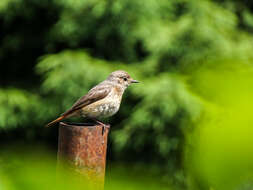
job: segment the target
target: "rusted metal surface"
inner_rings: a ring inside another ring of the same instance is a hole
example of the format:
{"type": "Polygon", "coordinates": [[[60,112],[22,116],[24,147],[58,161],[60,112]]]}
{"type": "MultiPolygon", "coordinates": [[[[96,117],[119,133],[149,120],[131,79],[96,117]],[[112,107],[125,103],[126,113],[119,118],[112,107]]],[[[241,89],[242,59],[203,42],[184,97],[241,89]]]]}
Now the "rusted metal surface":
{"type": "Polygon", "coordinates": [[[95,189],[103,189],[104,185],[104,181],[106,161],[107,139],[109,131],[109,128],[105,128],[103,134],[102,133],[103,128],[99,125],[87,124],[75,124],[65,123],[61,122],[59,129],[58,152],[58,166],[63,165],[75,173],[92,183],[98,188],[95,189]]]}

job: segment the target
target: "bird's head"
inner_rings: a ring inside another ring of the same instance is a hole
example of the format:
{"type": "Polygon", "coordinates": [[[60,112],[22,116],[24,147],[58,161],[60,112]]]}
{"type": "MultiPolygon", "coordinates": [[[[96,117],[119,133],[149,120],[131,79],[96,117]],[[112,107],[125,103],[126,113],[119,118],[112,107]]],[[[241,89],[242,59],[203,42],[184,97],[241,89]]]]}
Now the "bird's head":
{"type": "Polygon", "coordinates": [[[119,71],[115,71],[111,73],[107,79],[108,80],[115,83],[120,85],[125,88],[126,88],[133,83],[139,83],[139,81],[135,80],[132,78],[130,76],[127,72],[122,70],[117,70],[119,71]]]}

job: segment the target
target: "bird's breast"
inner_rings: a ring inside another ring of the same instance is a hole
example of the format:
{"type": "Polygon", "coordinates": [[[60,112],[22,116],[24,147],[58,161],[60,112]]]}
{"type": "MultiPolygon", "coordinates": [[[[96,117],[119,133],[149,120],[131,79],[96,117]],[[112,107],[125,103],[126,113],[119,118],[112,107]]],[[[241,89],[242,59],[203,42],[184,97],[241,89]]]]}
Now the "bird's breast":
{"type": "Polygon", "coordinates": [[[112,91],[108,96],[102,99],[87,106],[83,108],[82,107],[81,115],[85,117],[99,118],[100,117],[109,117],[115,114],[119,109],[121,100],[121,96],[120,96],[112,91]]]}

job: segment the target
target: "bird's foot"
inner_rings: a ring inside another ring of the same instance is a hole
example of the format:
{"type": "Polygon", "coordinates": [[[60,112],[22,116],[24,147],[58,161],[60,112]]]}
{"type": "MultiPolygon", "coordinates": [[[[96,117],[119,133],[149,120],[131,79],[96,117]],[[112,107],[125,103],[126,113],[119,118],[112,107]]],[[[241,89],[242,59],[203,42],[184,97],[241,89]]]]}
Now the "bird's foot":
{"type": "Polygon", "coordinates": [[[102,136],[104,134],[105,128],[110,129],[110,125],[105,124],[102,122],[96,119],[92,119],[101,126],[102,126],[102,136]]]}

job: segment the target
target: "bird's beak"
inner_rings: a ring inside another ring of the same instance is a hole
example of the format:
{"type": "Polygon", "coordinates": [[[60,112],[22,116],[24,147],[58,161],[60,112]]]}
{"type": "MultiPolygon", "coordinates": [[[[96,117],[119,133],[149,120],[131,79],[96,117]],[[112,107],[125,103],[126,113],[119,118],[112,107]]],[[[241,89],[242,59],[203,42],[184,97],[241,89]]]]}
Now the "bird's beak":
{"type": "Polygon", "coordinates": [[[133,79],[132,78],[131,83],[139,83],[139,81],[133,79]]]}

